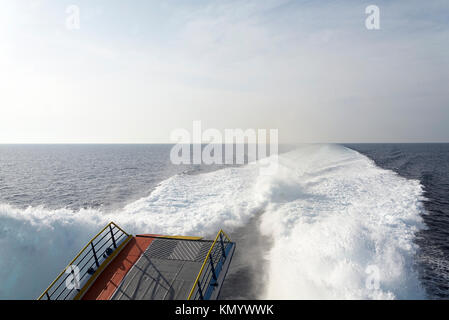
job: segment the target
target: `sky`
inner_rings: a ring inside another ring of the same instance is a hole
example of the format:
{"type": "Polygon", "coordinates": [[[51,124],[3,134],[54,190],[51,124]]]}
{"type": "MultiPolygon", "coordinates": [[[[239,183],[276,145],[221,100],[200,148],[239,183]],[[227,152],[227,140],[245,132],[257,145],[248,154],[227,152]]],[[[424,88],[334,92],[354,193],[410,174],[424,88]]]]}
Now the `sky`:
{"type": "Polygon", "coordinates": [[[364,1],[248,0],[121,1],[115,0],[0,0],[0,143],[170,143],[171,132],[182,127],[192,132],[192,121],[200,120],[204,129],[278,129],[280,143],[333,142],[449,142],[449,2],[445,0],[364,1]],[[364,24],[368,16],[364,11],[368,5],[378,5],[380,12],[380,30],[368,30],[364,24]],[[79,29],[67,24],[72,16],[71,5],[79,9],[79,29]]]}

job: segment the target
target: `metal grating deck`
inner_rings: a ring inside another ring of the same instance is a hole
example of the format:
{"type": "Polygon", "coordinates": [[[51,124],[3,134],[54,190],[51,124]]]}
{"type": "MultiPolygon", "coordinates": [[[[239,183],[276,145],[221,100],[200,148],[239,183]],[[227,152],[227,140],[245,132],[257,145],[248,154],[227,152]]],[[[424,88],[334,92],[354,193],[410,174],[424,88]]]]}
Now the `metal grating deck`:
{"type": "MultiPolygon", "coordinates": [[[[188,296],[209,250],[213,241],[176,239],[164,238],[155,238],[132,268],[127,274],[111,298],[113,300],[185,300],[188,296]]],[[[213,255],[219,254],[218,250],[214,250],[213,255]]]]}

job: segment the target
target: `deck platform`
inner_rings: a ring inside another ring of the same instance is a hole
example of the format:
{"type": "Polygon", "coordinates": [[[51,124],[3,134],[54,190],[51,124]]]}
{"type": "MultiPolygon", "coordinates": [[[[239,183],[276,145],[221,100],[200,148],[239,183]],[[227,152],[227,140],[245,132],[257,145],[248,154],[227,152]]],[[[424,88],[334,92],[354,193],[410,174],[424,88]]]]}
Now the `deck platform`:
{"type": "Polygon", "coordinates": [[[123,280],[120,286],[111,298],[113,300],[186,300],[195,281],[201,269],[202,264],[213,241],[195,240],[185,240],[169,238],[156,238],[151,243],[123,280]]]}
{"type": "Polygon", "coordinates": [[[132,236],[124,231],[114,223],[111,222],[93,238],[87,244],[41,295],[38,299],[57,300],[77,299],[88,300],[200,300],[218,299],[220,291],[230,264],[236,246],[221,229],[214,240],[205,240],[201,237],[153,235],[149,234],[132,236]]]}

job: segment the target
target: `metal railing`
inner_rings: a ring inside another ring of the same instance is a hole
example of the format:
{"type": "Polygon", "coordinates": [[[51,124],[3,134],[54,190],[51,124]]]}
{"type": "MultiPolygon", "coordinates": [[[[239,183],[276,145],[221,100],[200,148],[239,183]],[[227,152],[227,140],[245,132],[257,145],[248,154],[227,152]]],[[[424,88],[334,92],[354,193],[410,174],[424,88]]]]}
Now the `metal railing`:
{"type": "Polygon", "coordinates": [[[223,230],[220,230],[210,248],[204,260],[201,268],[187,299],[190,300],[208,300],[210,297],[213,291],[218,285],[218,278],[224,263],[228,256],[230,250],[233,244],[228,236],[224,232],[223,230]]]}
{"type": "Polygon", "coordinates": [[[131,238],[132,236],[127,233],[112,221],[107,225],[94,237],[88,243],[40,296],[37,300],[60,300],[75,299],[79,298],[89,285],[98,275],[102,270],[131,238]]]}

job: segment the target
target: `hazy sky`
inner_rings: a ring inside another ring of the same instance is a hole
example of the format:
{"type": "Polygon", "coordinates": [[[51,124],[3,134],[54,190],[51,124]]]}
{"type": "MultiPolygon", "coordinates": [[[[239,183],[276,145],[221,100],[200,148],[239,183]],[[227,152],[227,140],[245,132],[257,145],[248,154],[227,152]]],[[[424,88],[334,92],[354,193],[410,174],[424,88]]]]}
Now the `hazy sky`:
{"type": "Polygon", "coordinates": [[[280,142],[408,142],[449,141],[449,0],[367,1],[247,1],[163,0],[157,1],[71,0],[0,0],[0,143],[150,143],[170,142],[170,133],[177,128],[192,130],[192,121],[201,120],[204,128],[252,128],[279,129],[280,142]],[[380,8],[380,30],[367,30],[365,8],[373,3],[380,8]],[[67,7],[73,4],[80,8],[80,29],[71,30],[66,27],[67,7]]]}

